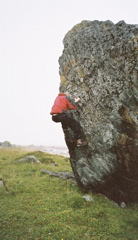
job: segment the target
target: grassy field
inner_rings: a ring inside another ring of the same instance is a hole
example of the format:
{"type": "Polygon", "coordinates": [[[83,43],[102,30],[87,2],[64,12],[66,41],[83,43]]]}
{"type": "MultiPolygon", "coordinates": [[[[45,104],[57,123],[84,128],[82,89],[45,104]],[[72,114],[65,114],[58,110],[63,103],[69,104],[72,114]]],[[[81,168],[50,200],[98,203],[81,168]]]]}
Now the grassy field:
{"type": "Polygon", "coordinates": [[[31,152],[22,149],[14,148],[0,148],[0,178],[5,182],[5,186],[0,186],[0,239],[3,240],[115,240],[138,240],[138,205],[128,206],[124,208],[117,207],[114,203],[110,201],[101,195],[94,195],[91,193],[88,194],[94,199],[90,203],[81,196],[85,196],[71,180],[64,180],[44,174],[40,170],[45,169],[53,171],[71,171],[69,160],[63,156],[47,154],[39,151],[31,152]],[[26,155],[35,155],[41,162],[41,164],[25,163],[17,163],[15,160],[26,155]],[[56,162],[58,166],[51,166],[52,161],[56,162]]]}

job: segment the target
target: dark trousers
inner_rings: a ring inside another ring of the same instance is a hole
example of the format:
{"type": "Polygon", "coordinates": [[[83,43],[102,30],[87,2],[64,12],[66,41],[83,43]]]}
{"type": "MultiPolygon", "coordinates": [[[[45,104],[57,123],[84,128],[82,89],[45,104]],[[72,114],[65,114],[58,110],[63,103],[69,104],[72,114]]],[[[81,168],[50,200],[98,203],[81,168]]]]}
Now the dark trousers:
{"type": "Polygon", "coordinates": [[[61,113],[63,114],[58,114],[54,116],[52,116],[52,120],[55,122],[61,122],[61,123],[63,130],[65,130],[69,127],[74,132],[74,136],[76,140],[81,139],[82,137],[82,129],[79,123],[80,122],[78,122],[72,117],[67,113],[61,113]]]}

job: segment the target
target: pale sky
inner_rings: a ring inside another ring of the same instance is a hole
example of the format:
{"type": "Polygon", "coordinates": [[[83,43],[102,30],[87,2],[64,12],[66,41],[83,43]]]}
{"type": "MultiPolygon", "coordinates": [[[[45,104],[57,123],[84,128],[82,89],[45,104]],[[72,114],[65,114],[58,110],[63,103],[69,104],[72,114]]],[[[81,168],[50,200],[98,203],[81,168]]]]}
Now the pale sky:
{"type": "Polygon", "coordinates": [[[114,23],[124,20],[127,24],[138,24],[138,0],[83,0],[6,0],[0,0],[0,102],[1,106],[0,111],[0,142],[7,140],[14,144],[28,145],[32,144],[36,145],[55,146],[65,146],[64,137],[61,129],[61,125],[52,122],[50,114],[49,114],[55,98],[58,93],[60,80],[59,75],[59,69],[58,60],[62,53],[63,49],[63,39],[66,33],[75,25],[79,23],[83,20],[96,20],[103,21],[110,20],[114,23]]]}

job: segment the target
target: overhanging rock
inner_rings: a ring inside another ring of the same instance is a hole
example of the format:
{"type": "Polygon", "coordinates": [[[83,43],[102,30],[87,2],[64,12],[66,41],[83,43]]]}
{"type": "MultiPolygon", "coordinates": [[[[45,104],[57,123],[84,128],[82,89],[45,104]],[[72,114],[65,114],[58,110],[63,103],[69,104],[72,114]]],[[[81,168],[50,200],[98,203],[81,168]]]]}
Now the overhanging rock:
{"type": "Polygon", "coordinates": [[[138,25],[130,25],[122,21],[116,24],[109,21],[102,22],[98,21],[83,21],[71,29],[65,36],[63,41],[64,45],[64,49],[62,55],[59,59],[61,84],[60,85],[60,91],[67,90],[71,96],[75,97],[80,96],[81,100],[78,108],[73,114],[75,118],[79,121],[83,129],[85,136],[89,144],[85,147],[77,148],[75,143],[73,133],[69,128],[65,135],[66,143],[68,147],[70,155],[70,160],[73,171],[78,184],[83,191],[87,191],[91,190],[96,193],[101,193],[117,202],[138,202],[138,25]]]}

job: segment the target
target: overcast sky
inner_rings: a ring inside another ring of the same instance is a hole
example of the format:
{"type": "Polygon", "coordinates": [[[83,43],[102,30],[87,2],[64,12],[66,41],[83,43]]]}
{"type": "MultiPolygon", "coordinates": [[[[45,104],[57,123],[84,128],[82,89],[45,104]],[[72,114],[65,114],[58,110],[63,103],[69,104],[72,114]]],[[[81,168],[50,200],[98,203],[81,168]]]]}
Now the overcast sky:
{"type": "Polygon", "coordinates": [[[59,90],[59,85],[60,81],[58,60],[62,53],[63,49],[63,39],[66,33],[75,25],[79,23],[83,20],[97,20],[101,21],[110,20],[114,23],[124,20],[128,24],[138,24],[138,0],[83,0],[5,0],[0,0],[0,105],[0,142],[7,140],[14,144],[28,145],[32,144],[36,145],[59,146],[65,146],[64,138],[60,124],[53,123],[49,113],[54,100],[59,90]]]}

